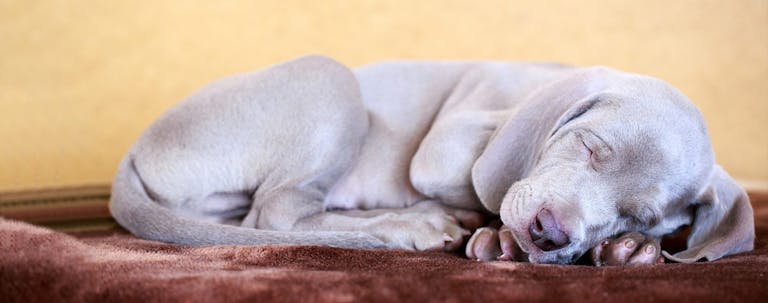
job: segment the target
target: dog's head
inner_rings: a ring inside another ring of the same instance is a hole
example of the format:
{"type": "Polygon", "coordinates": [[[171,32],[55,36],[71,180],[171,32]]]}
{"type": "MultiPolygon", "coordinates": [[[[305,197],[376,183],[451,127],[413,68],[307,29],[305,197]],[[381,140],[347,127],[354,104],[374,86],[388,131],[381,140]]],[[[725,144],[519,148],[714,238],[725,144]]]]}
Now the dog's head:
{"type": "Polygon", "coordinates": [[[623,73],[605,68],[581,69],[533,93],[507,122],[497,130],[473,167],[472,178],[478,197],[490,211],[499,213],[504,224],[511,229],[520,247],[529,254],[530,261],[540,263],[571,263],[606,238],[630,231],[639,231],[652,236],[661,236],[687,224],[692,224],[687,250],[667,257],[680,262],[692,262],[702,259],[714,260],[725,255],[752,249],[754,234],[752,211],[746,194],[715,162],[703,117],[691,102],[677,90],[657,79],[623,73]]]}

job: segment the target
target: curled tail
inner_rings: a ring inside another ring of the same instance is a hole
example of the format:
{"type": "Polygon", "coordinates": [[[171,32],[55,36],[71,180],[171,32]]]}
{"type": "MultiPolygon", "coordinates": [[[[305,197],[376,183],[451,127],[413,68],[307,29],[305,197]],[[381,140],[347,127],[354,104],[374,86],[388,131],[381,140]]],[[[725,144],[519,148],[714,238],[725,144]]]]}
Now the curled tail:
{"type": "Polygon", "coordinates": [[[366,233],[356,232],[299,232],[266,230],[219,224],[186,218],[157,203],[147,193],[144,185],[134,166],[130,153],[120,164],[112,186],[112,193],[109,206],[111,213],[118,223],[136,236],[146,239],[188,245],[257,245],[278,244],[319,245],[349,248],[376,248],[385,247],[382,241],[366,233]]]}

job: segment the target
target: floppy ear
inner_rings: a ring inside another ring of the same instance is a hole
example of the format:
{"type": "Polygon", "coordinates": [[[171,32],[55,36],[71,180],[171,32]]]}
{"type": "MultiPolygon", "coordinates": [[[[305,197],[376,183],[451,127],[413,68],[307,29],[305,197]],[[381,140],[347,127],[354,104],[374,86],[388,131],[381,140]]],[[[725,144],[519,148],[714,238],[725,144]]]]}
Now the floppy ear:
{"type": "Polygon", "coordinates": [[[727,255],[753,250],[755,234],[753,212],[749,199],[744,191],[720,166],[716,166],[708,184],[699,196],[691,231],[687,243],[687,249],[672,255],[663,251],[664,256],[673,261],[684,263],[691,263],[704,259],[712,261],[727,255]]]}
{"type": "Polygon", "coordinates": [[[527,175],[535,164],[546,142],[557,129],[568,121],[582,114],[594,105],[598,98],[594,93],[602,88],[601,81],[583,73],[575,75],[541,88],[520,103],[503,125],[494,132],[484,150],[474,164],[471,173],[473,185],[479,199],[486,209],[495,214],[499,212],[502,200],[511,185],[527,175]]]}

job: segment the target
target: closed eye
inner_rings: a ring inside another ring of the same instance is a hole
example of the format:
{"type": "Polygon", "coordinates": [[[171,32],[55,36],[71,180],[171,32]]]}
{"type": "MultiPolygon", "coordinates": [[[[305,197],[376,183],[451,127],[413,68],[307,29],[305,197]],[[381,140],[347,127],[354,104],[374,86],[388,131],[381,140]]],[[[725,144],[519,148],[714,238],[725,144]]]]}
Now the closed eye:
{"type": "Polygon", "coordinates": [[[586,150],[587,152],[587,159],[591,161],[593,154],[593,153],[592,149],[589,148],[583,140],[582,139],[582,144],[586,150]]]}
{"type": "Polygon", "coordinates": [[[581,144],[583,148],[583,155],[585,156],[586,160],[590,162],[591,166],[593,161],[594,152],[592,148],[590,148],[585,139],[584,134],[580,133],[576,133],[577,138],[581,144]]]}
{"type": "Polygon", "coordinates": [[[592,149],[582,140],[582,145],[583,145],[586,152],[587,159],[589,167],[593,169],[594,171],[598,171],[597,170],[594,159],[594,153],[592,149]]]}
{"type": "Polygon", "coordinates": [[[600,172],[604,171],[605,162],[612,153],[612,149],[607,145],[603,139],[590,130],[586,130],[575,133],[582,146],[582,156],[586,158],[590,167],[596,172],[600,172]]]}
{"type": "Polygon", "coordinates": [[[612,148],[606,144],[604,140],[600,137],[590,131],[584,131],[586,132],[576,134],[584,147],[584,149],[586,154],[589,158],[590,163],[596,170],[595,166],[602,165],[608,158],[612,153],[612,148]]]}

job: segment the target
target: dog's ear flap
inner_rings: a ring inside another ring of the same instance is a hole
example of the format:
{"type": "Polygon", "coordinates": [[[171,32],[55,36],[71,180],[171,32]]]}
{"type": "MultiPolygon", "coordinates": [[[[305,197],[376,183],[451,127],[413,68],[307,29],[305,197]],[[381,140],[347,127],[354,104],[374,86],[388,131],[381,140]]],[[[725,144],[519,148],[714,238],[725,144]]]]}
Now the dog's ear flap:
{"type": "Polygon", "coordinates": [[[536,152],[536,137],[541,137],[532,130],[538,119],[533,119],[525,123],[520,117],[516,117],[514,112],[512,118],[508,119],[500,128],[495,131],[485,148],[474,164],[471,172],[472,184],[479,199],[486,209],[495,214],[499,213],[502,200],[510,186],[517,181],[529,170],[536,152]]]}
{"type": "Polygon", "coordinates": [[[749,199],[745,192],[720,166],[716,166],[708,184],[699,196],[697,202],[691,232],[687,241],[687,249],[672,255],[663,251],[664,256],[673,261],[684,263],[691,263],[704,259],[710,261],[715,260],[727,255],[753,250],[755,236],[753,212],[749,199]]]}
{"type": "Polygon", "coordinates": [[[599,98],[594,92],[600,90],[600,81],[580,73],[542,88],[523,101],[519,108],[512,112],[506,122],[494,132],[485,148],[472,167],[472,182],[477,196],[486,209],[493,213],[498,213],[504,196],[512,184],[526,175],[532,168],[551,135],[565,123],[589,110],[599,98]]]}

